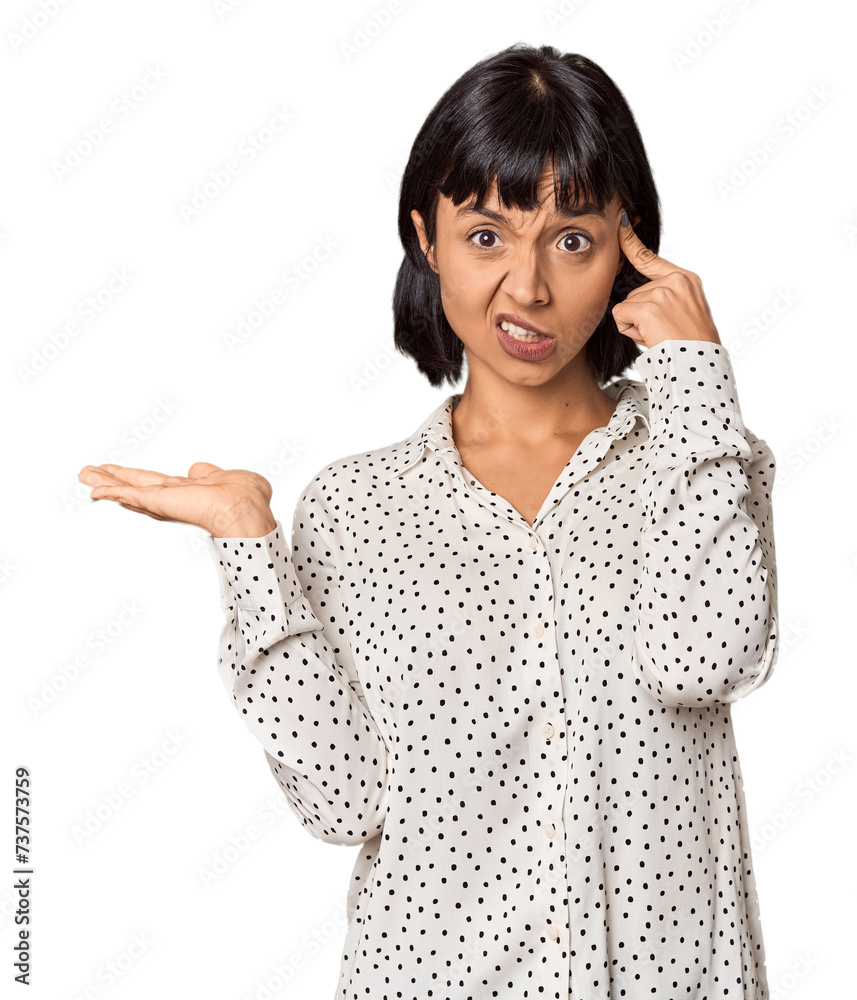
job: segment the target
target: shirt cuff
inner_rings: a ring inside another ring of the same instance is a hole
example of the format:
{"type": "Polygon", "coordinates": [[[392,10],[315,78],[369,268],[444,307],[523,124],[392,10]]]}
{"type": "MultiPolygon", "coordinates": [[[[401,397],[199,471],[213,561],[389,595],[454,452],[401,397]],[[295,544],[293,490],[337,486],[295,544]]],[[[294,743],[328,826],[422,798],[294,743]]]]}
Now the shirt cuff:
{"type": "Polygon", "coordinates": [[[747,465],[752,459],[752,450],[742,416],[729,354],[725,346],[706,341],[666,340],[641,353],[636,363],[645,380],[648,394],[648,422],[653,449],[652,466],[662,471],[729,457],[738,458],[747,465]]]}
{"type": "Polygon", "coordinates": [[[264,613],[271,616],[282,615],[287,624],[285,631],[290,635],[311,629],[322,631],[322,624],[313,612],[300,585],[281,523],[276,519],[274,529],[262,537],[215,537],[208,533],[206,541],[219,571],[222,607],[229,610],[236,605],[243,610],[264,613]]]}
{"type": "Polygon", "coordinates": [[[668,416],[671,410],[702,406],[722,414],[734,427],[736,420],[743,430],[739,401],[729,354],[726,346],[706,341],[680,340],[673,339],[660,342],[639,354],[634,364],[647,383],[649,399],[649,418],[652,423],[668,416]]]}

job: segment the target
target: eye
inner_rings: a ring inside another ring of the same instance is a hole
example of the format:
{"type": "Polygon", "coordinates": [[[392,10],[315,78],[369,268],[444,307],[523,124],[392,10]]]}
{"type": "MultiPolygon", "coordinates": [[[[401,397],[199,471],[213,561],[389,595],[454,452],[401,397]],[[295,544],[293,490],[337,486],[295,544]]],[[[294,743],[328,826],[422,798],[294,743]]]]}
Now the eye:
{"type": "Polygon", "coordinates": [[[498,235],[494,232],[490,230],[481,230],[473,233],[468,237],[468,242],[473,242],[474,237],[480,237],[480,240],[474,244],[486,249],[492,249],[501,244],[490,241],[494,239],[499,239],[498,235]],[[487,238],[488,242],[482,238],[487,238]]]}
{"type": "Polygon", "coordinates": [[[581,233],[567,233],[560,241],[559,246],[568,251],[576,255],[581,255],[586,253],[592,247],[593,243],[590,238],[581,233]],[[585,241],[586,246],[582,248],[580,246],[580,241],[585,241]]]}
{"type": "MultiPolygon", "coordinates": [[[[584,256],[594,247],[594,240],[582,233],[568,233],[560,239],[558,246],[571,255],[584,256]]],[[[479,230],[470,234],[467,238],[468,242],[483,249],[493,249],[503,246],[497,233],[492,230],[479,230]]]]}

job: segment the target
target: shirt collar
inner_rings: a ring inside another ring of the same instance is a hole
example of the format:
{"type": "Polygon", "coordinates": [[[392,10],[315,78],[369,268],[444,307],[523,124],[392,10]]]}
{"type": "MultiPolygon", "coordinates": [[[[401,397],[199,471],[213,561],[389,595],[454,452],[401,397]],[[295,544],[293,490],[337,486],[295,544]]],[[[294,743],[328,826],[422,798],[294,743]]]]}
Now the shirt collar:
{"type": "MultiPolygon", "coordinates": [[[[422,459],[427,448],[437,454],[456,453],[452,432],[452,411],[462,394],[456,393],[447,397],[410,436],[394,447],[389,466],[391,475],[395,478],[422,459]]],[[[618,378],[604,387],[604,391],[619,401],[606,427],[597,430],[613,438],[625,437],[634,428],[639,418],[650,430],[645,385],[641,382],[627,378],[618,378]]]]}

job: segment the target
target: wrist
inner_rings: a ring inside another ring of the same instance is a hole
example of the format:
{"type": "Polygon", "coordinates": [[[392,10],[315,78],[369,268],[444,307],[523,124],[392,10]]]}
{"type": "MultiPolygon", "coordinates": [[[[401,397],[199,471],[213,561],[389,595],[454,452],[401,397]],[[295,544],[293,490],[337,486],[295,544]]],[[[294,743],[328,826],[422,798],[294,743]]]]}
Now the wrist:
{"type": "Polygon", "coordinates": [[[272,512],[268,506],[249,504],[240,509],[221,514],[208,530],[212,536],[218,538],[230,538],[261,537],[271,532],[276,526],[276,521],[272,512]]]}

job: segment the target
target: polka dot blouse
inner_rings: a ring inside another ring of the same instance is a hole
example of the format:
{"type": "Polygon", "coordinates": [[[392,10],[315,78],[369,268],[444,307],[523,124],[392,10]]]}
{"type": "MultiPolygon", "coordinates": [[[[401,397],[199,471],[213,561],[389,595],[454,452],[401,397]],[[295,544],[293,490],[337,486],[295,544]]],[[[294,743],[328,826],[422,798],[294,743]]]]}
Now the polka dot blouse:
{"type": "Polygon", "coordinates": [[[721,344],[671,339],[643,352],[635,364],[644,381],[618,378],[605,388],[618,402],[609,423],[590,432],[554,484],[532,526],[501,496],[484,487],[463,467],[452,437],[451,413],[461,394],[450,395],[411,436],[388,446],[335,460],[315,475],[297,502],[290,544],[281,523],[264,538],[206,538],[220,575],[226,622],[220,640],[220,674],[299,821],[320,840],[359,847],[347,894],[348,924],[336,997],[340,1000],[485,1000],[566,1000],[768,1000],[763,941],[739,761],[729,705],[760,687],[771,675],[777,654],[776,579],[771,500],[775,464],[770,448],[743,425],[729,354],[721,344]]]}

